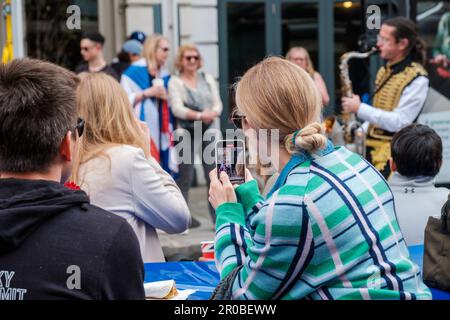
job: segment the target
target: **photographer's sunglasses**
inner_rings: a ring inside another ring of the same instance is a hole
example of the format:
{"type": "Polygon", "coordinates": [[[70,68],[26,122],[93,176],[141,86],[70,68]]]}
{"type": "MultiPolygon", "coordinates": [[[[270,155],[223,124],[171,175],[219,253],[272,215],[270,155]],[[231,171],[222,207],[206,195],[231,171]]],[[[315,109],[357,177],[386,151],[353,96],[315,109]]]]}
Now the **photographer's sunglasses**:
{"type": "Polygon", "coordinates": [[[230,119],[234,126],[238,129],[242,129],[243,127],[243,121],[245,121],[246,117],[246,116],[241,114],[236,110],[234,110],[230,118],[230,119]]]}

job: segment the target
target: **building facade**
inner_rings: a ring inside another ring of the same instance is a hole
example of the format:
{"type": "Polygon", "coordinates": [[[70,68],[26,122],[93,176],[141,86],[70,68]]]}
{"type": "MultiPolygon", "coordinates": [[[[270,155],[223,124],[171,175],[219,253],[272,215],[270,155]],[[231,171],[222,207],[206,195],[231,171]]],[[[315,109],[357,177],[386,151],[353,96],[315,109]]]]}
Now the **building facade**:
{"type": "MultiPolygon", "coordinates": [[[[106,37],[105,57],[110,62],[120,50],[122,44],[129,34],[137,30],[150,34],[157,32],[167,36],[171,46],[168,68],[173,72],[172,65],[177,49],[181,44],[192,43],[198,46],[204,60],[204,70],[213,75],[219,81],[224,110],[221,123],[223,128],[231,126],[227,119],[233,106],[232,95],[229,88],[247,69],[265,57],[271,55],[285,55],[291,46],[303,46],[308,50],[316,70],[321,73],[326,83],[331,99],[330,103],[324,110],[325,115],[340,112],[340,83],[338,71],[339,58],[345,52],[366,50],[376,39],[377,30],[370,31],[366,25],[370,7],[374,5],[380,8],[382,17],[401,15],[409,16],[417,21],[421,35],[425,40],[431,56],[440,51],[448,53],[450,60],[450,0],[354,0],[350,1],[336,0],[6,0],[0,4],[4,16],[0,21],[0,43],[6,54],[14,48],[14,57],[27,56],[48,60],[72,69],[81,61],[79,41],[82,32],[99,31],[106,37]],[[80,28],[70,29],[67,23],[74,13],[68,9],[79,8],[80,28]],[[15,46],[7,46],[7,16],[12,17],[12,41],[15,46]]],[[[350,66],[350,76],[355,94],[371,93],[375,73],[381,62],[376,56],[366,61],[353,61],[350,66]]],[[[431,81],[439,110],[434,111],[450,110],[450,69],[437,71],[431,81]]],[[[445,144],[446,158],[450,157],[450,142],[445,144]]],[[[450,114],[439,116],[450,119],[450,114]]],[[[450,175],[443,180],[450,181],[450,175]]]]}
{"type": "MultiPolygon", "coordinates": [[[[23,54],[47,59],[71,68],[80,61],[78,44],[80,32],[98,30],[106,37],[105,52],[107,61],[111,61],[120,50],[122,43],[131,32],[139,30],[149,34],[156,32],[164,34],[168,38],[172,48],[168,65],[170,69],[177,48],[183,43],[193,43],[198,46],[204,59],[204,69],[215,76],[219,81],[225,106],[231,106],[232,102],[228,88],[244,71],[268,55],[285,55],[291,46],[303,46],[309,51],[316,70],[321,73],[327,85],[331,99],[330,105],[325,109],[325,114],[335,112],[335,107],[339,107],[340,87],[337,66],[341,55],[347,51],[361,50],[362,35],[366,32],[365,20],[367,8],[374,4],[379,6],[385,14],[398,14],[414,16],[418,22],[429,45],[433,45],[439,18],[450,9],[449,1],[409,0],[355,0],[351,1],[333,0],[11,0],[14,6],[23,8],[22,39],[15,39],[14,43],[23,45],[23,54]],[[81,30],[70,30],[64,25],[70,14],[66,9],[72,5],[80,7],[81,30]]],[[[378,64],[375,57],[371,62],[354,62],[352,76],[356,93],[370,92],[370,84],[378,64]]],[[[3,33],[0,37],[3,45],[5,40],[3,33]]],[[[226,108],[224,119],[229,115],[226,108]]]]}

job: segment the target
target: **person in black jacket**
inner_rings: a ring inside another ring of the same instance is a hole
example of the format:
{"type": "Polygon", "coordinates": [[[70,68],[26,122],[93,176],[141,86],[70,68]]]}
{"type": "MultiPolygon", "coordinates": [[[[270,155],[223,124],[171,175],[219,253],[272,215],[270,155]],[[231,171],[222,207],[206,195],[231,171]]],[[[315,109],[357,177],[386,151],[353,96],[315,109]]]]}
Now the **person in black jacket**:
{"type": "Polygon", "coordinates": [[[84,63],[77,66],[75,72],[78,74],[84,72],[102,72],[108,74],[120,82],[120,77],[112,67],[108,65],[104,57],[103,51],[105,39],[100,33],[97,32],[93,33],[87,33],[83,34],[80,43],[80,51],[82,58],[83,56],[84,63]]]}
{"type": "Polygon", "coordinates": [[[77,119],[75,90],[79,79],[72,73],[58,66],[38,60],[20,58],[0,67],[0,300],[73,299],[144,299],[144,270],[137,239],[132,229],[125,220],[90,204],[89,199],[83,191],[70,189],[61,184],[69,177],[74,155],[83,131],[83,119],[77,119]]]}

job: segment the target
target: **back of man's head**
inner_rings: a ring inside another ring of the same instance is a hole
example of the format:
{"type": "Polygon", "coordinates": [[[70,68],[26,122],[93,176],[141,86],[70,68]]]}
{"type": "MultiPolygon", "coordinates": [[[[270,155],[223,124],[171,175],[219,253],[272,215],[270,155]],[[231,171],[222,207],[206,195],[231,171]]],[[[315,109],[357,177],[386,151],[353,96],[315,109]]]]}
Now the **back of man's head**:
{"type": "Polygon", "coordinates": [[[31,59],[18,59],[0,66],[0,172],[19,173],[46,172],[58,154],[60,145],[68,131],[75,129],[77,116],[75,91],[78,84],[78,78],[68,70],[50,63],[31,59]]]}
{"type": "Polygon", "coordinates": [[[413,124],[404,128],[395,134],[392,140],[391,145],[392,158],[396,166],[396,170],[402,175],[407,177],[428,176],[434,177],[438,174],[442,163],[442,157],[443,147],[441,138],[434,130],[427,126],[419,124],[413,124]]]}

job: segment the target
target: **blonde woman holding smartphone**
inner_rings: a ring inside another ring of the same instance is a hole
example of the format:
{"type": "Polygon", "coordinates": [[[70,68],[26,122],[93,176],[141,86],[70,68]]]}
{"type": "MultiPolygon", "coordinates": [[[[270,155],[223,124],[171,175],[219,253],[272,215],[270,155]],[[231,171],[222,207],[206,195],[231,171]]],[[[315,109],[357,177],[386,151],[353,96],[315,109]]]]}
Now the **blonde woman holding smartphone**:
{"type": "Polygon", "coordinates": [[[258,156],[271,156],[280,175],[267,197],[261,196],[256,183],[247,170],[246,183],[237,187],[233,186],[227,174],[222,171],[218,179],[216,170],[211,172],[210,202],[216,210],[217,217],[215,245],[216,264],[225,283],[230,284],[229,292],[233,299],[257,300],[300,299],[327,300],[344,299],[395,299],[402,300],[431,299],[430,290],[422,283],[418,266],[411,261],[396,217],[392,192],[379,172],[367,161],[344,147],[336,147],[324,136],[324,129],[320,123],[321,98],[312,79],[304,70],[284,59],[272,57],[261,62],[246,72],[236,86],[236,103],[246,136],[256,131],[255,139],[261,142],[263,130],[270,130],[269,141],[259,144],[258,156]]]}

